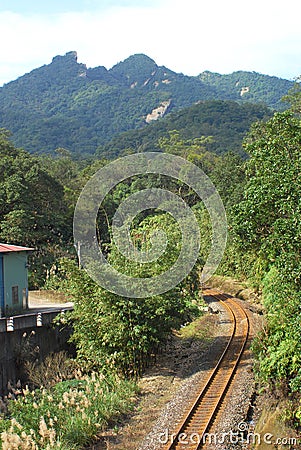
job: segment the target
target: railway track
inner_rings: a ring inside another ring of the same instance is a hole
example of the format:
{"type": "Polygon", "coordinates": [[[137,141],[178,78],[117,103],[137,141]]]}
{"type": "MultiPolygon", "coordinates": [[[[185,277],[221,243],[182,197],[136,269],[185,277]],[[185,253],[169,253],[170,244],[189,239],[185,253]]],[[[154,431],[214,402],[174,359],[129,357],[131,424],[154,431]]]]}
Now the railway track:
{"type": "Polygon", "coordinates": [[[163,450],[174,450],[178,449],[195,450],[205,447],[206,443],[206,437],[210,431],[210,429],[226,395],[246,345],[249,334],[249,322],[247,314],[241,306],[231,297],[214,290],[206,290],[203,295],[215,299],[222,303],[228,312],[231,318],[231,330],[226,347],[216,365],[211,371],[205,384],[198,394],[188,413],[171,436],[163,450]]]}

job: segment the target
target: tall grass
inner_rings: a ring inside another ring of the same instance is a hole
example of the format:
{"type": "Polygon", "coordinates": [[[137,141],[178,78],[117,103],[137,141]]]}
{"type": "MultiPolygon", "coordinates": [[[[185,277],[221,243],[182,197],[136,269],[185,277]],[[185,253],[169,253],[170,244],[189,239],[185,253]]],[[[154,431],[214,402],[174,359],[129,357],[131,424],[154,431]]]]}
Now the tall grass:
{"type": "Polygon", "coordinates": [[[1,450],[47,450],[51,449],[70,450],[80,449],[94,439],[98,433],[110,422],[116,419],[119,415],[128,411],[133,404],[137,390],[135,383],[127,380],[121,380],[114,375],[104,377],[95,373],[90,376],[78,376],[77,379],[60,382],[50,389],[41,388],[33,391],[23,390],[23,396],[9,402],[8,416],[3,418],[0,423],[1,441],[1,450]]]}

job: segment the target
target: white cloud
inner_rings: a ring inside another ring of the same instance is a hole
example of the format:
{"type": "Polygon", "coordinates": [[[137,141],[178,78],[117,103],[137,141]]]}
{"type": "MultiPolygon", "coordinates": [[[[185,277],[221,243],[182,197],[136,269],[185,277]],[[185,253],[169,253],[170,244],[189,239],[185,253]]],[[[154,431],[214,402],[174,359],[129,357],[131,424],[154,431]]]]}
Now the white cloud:
{"type": "Polygon", "coordinates": [[[158,64],[166,66],[173,70],[187,74],[195,75],[206,69],[223,73],[241,69],[291,77],[301,73],[301,33],[299,23],[299,4],[294,0],[287,0],[286,4],[255,0],[248,3],[243,3],[237,0],[202,2],[198,0],[163,0],[141,6],[111,6],[106,9],[90,11],[48,15],[34,14],[0,13],[0,82],[7,82],[43,64],[49,63],[53,56],[72,50],[77,50],[80,62],[86,63],[90,67],[104,65],[108,68],[134,53],[145,53],[154,59],[158,64]]]}

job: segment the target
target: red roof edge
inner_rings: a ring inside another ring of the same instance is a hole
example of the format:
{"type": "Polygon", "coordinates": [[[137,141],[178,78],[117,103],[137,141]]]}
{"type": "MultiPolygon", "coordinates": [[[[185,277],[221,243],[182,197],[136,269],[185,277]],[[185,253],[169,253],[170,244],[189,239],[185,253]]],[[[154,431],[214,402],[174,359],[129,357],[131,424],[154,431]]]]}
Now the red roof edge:
{"type": "Polygon", "coordinates": [[[35,249],[33,248],[25,247],[13,245],[0,243],[0,253],[16,252],[27,251],[32,251],[35,249]]]}

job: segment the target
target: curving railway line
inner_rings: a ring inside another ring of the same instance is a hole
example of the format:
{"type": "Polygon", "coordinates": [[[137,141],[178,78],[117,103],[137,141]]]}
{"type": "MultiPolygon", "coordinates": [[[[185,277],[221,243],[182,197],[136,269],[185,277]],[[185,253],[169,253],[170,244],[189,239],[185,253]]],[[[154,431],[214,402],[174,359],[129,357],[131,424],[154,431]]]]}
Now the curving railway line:
{"type": "Polygon", "coordinates": [[[221,356],[216,365],[210,372],[205,384],[200,391],[190,409],[182,420],[164,448],[164,450],[175,450],[181,449],[194,450],[206,447],[206,437],[210,431],[215,418],[223,402],[235,373],[238,365],[243,353],[248,339],[250,326],[248,316],[242,307],[230,296],[221,293],[215,290],[204,290],[204,296],[220,301],[228,312],[231,319],[231,330],[227,344],[221,356]]]}

